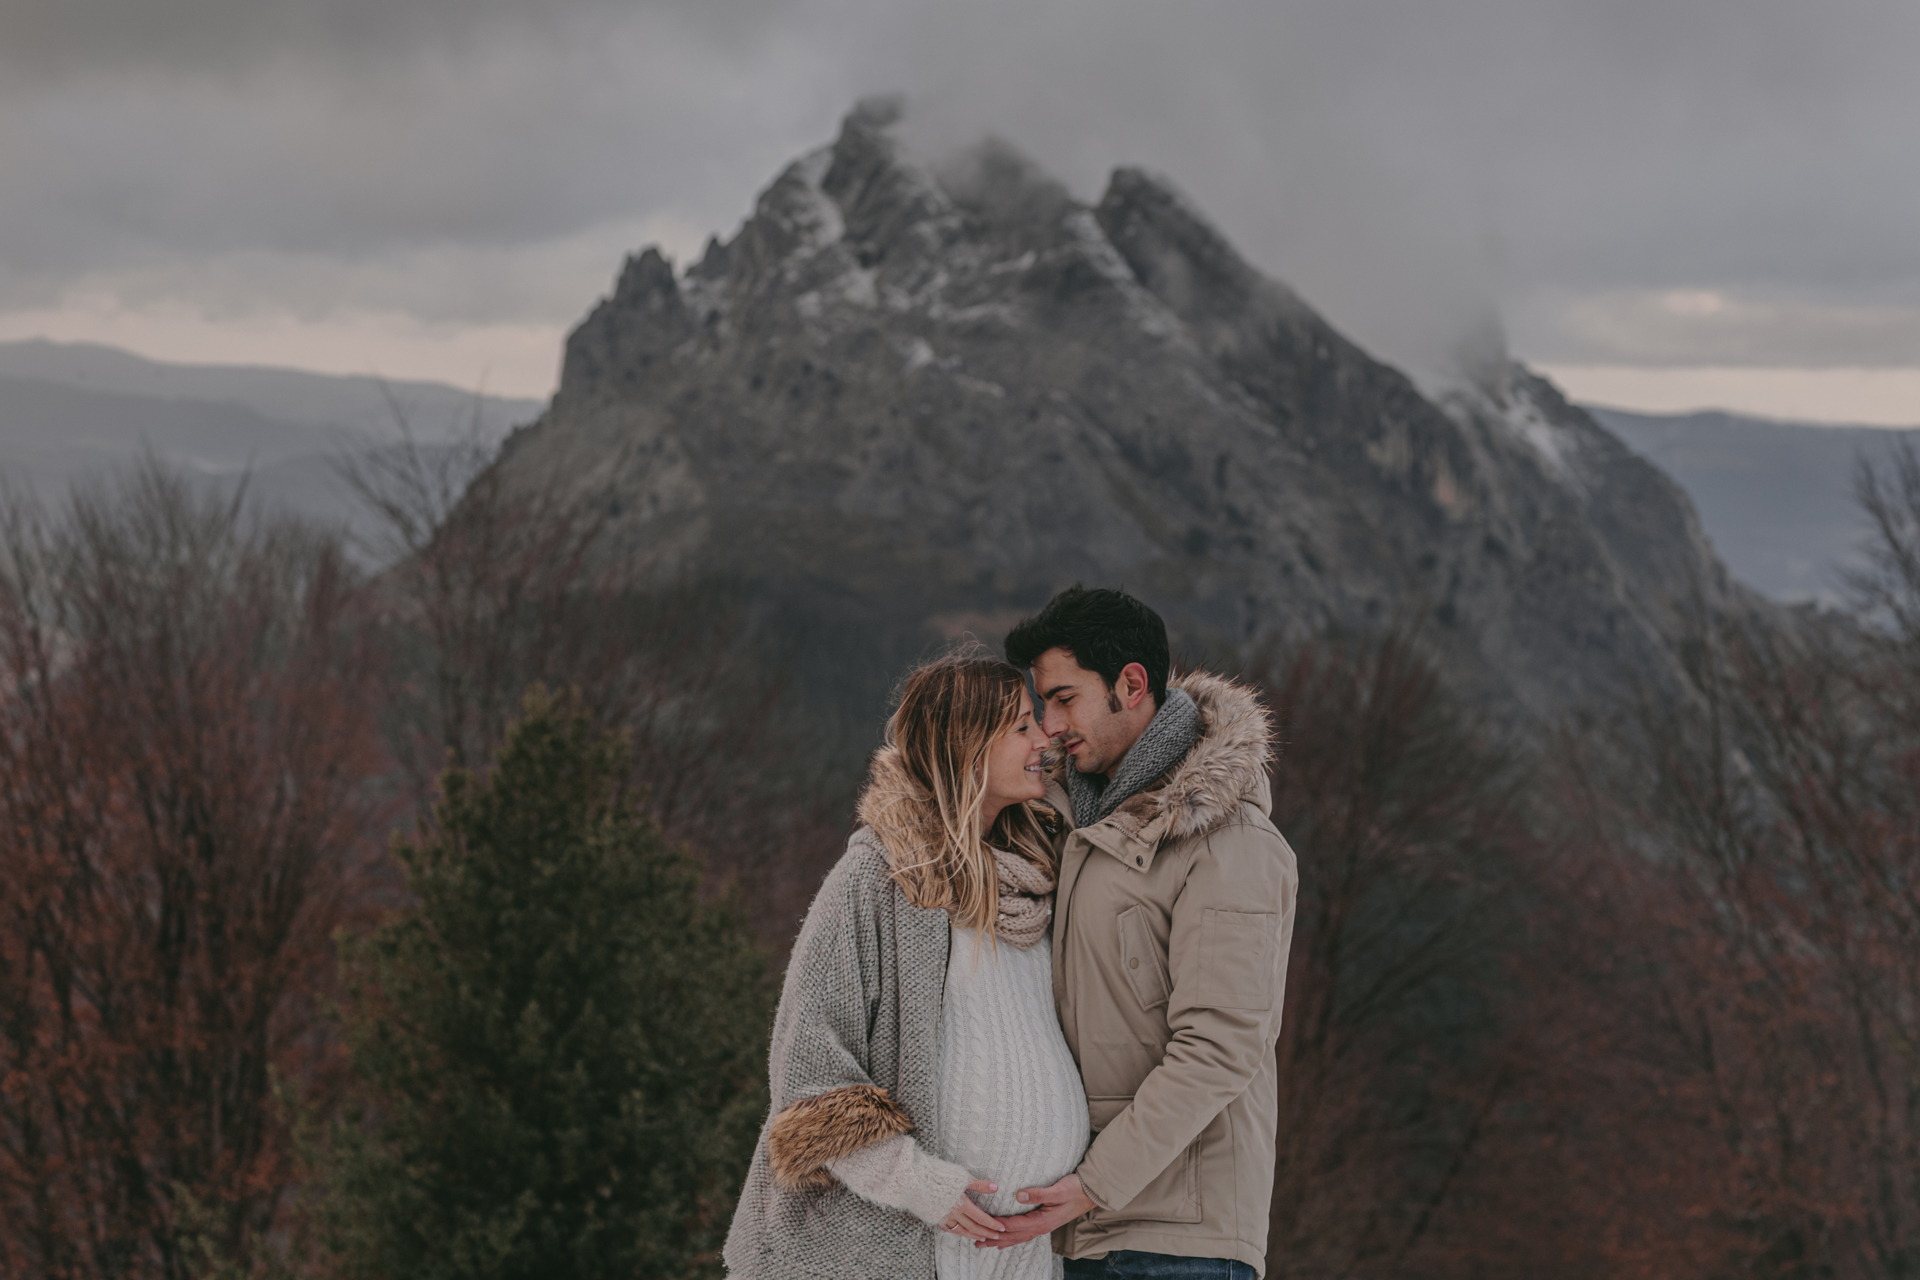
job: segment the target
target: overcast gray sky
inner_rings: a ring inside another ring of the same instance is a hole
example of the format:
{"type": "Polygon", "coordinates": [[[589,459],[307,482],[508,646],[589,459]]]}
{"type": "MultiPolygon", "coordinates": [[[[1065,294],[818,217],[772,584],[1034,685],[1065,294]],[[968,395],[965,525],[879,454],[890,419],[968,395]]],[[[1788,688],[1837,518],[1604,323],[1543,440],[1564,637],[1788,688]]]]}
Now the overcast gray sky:
{"type": "Polygon", "coordinates": [[[1497,309],[1516,353],[1558,374],[1576,393],[1646,408],[1712,403],[1788,415],[1920,423],[1920,8],[1910,0],[1000,0],[859,2],[852,0],[155,0],[0,0],[0,335],[112,341],[162,358],[265,363],[445,380],[523,395],[550,391],[562,335],[609,285],[623,253],[655,241],[684,261],[713,230],[728,235],[782,163],[828,137],[857,96],[905,91],[914,128],[936,145],[996,131],[1093,199],[1114,164],[1143,163],[1170,176],[1254,258],[1378,352],[1411,366],[1434,362],[1452,333],[1497,309]]]}

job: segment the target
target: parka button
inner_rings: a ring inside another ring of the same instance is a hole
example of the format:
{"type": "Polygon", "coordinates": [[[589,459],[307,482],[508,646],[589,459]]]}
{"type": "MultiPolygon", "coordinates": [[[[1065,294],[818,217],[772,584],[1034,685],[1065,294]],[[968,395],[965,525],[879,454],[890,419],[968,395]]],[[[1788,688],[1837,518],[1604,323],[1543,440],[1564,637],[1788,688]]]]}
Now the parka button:
{"type": "Polygon", "coordinates": [[[1142,866],[1144,865],[1144,856],[1136,856],[1136,864],[1142,866]]]}
{"type": "Polygon", "coordinates": [[[1139,961],[1138,957],[1133,957],[1128,959],[1128,967],[1131,969],[1137,969],[1139,966],[1139,961]]]}

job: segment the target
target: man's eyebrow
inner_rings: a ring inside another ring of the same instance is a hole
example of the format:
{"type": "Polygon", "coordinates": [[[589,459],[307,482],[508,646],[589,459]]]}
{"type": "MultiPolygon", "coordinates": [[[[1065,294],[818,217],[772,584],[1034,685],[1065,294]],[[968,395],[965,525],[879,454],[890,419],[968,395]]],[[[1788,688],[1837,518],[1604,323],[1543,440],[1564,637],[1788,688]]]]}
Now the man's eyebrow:
{"type": "Polygon", "coordinates": [[[1068,690],[1073,687],[1069,682],[1054,686],[1041,694],[1043,700],[1048,700],[1064,690],[1068,690]]]}

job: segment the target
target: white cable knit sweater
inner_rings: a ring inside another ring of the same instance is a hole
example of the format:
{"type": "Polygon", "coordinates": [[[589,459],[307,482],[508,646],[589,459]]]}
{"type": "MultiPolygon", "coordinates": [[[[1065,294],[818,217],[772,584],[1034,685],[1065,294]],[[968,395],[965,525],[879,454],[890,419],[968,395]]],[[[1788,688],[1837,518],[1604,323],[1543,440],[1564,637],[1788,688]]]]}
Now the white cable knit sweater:
{"type": "MultiPolygon", "coordinates": [[[[953,930],[942,1018],[937,1084],[947,1160],[931,1157],[904,1134],[829,1163],[829,1169],[856,1193],[937,1224],[954,1205],[970,1176],[996,1182],[1000,1192],[979,1198],[988,1211],[1002,1217],[1029,1211],[1013,1199],[1017,1190],[1051,1184],[1076,1167],[1088,1142],[1088,1111],[1079,1073],[1060,1032],[1052,1001],[1050,945],[1015,948],[1002,941],[997,947],[972,930],[953,930]]],[[[965,1238],[941,1233],[935,1245],[938,1280],[1048,1280],[1060,1273],[1046,1237],[1007,1250],[977,1249],[965,1238]]]]}

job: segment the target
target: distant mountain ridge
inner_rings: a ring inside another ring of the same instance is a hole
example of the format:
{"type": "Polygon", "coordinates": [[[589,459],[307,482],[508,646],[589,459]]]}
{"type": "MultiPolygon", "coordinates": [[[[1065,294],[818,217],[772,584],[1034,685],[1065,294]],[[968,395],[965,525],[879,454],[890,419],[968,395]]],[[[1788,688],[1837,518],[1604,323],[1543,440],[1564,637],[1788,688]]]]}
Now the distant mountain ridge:
{"type": "Polygon", "coordinates": [[[539,400],[493,396],[436,382],[386,379],[365,375],[337,375],[259,366],[183,364],[150,360],[116,348],[86,343],[59,343],[38,339],[0,344],[0,377],[31,380],[76,390],[165,401],[189,400],[240,406],[263,417],[307,427],[323,427],[345,432],[392,433],[396,405],[420,434],[436,438],[477,421],[481,434],[493,438],[535,417],[545,405],[539,400]]]}
{"type": "Polygon", "coordinates": [[[1186,648],[1230,665],[1270,636],[1416,620],[1461,689],[1536,726],[1641,682],[1678,684],[1681,614],[1698,603],[1729,613],[1769,609],[1724,571],[1680,488],[1538,378],[1501,357],[1440,404],[1339,334],[1289,290],[1259,273],[1163,180],[1118,169],[1097,206],[1085,206],[1008,146],[990,143],[940,165],[912,156],[893,133],[894,108],[867,102],[848,116],[835,142],[793,163],[767,188],[742,230],[680,275],[653,249],[628,260],[615,289],[569,337],[560,388],[546,415],[510,438],[497,466],[525,485],[556,486],[609,521],[610,540],[638,577],[699,581],[749,600],[807,656],[809,672],[871,726],[901,663],[961,627],[994,641],[1005,621],[1072,580],[1125,585],[1160,607],[1186,648]]]}
{"type": "Polygon", "coordinates": [[[326,375],[286,369],[165,364],[108,347],[33,341],[0,344],[0,474],[55,501],[78,479],[133,464],[146,453],[225,483],[247,473],[250,490],[261,500],[330,525],[356,527],[367,518],[337,478],[335,462],[343,454],[397,439],[396,408],[420,442],[433,447],[470,433],[490,443],[540,413],[539,401],[480,396],[443,384],[326,375]]]}
{"type": "Polygon", "coordinates": [[[1902,438],[1920,446],[1920,428],[1896,430],[1777,421],[1714,411],[1674,415],[1647,414],[1589,405],[1586,412],[1674,478],[1687,490],[1718,553],[1739,578],[1778,600],[1838,603],[1844,598],[1843,572],[1862,565],[1861,546],[1869,527],[1852,497],[1857,460],[1878,461],[1902,438]]]}

